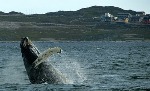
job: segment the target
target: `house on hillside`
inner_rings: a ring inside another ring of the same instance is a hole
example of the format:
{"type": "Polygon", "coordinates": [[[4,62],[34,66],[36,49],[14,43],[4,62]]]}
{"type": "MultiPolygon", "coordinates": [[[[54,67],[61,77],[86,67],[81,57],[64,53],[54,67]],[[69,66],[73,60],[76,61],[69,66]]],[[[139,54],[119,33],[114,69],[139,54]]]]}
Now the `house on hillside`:
{"type": "Polygon", "coordinates": [[[132,23],[141,23],[143,19],[143,17],[134,15],[134,16],[131,17],[129,22],[132,23]]]}
{"type": "Polygon", "coordinates": [[[124,19],[128,18],[128,19],[132,17],[133,16],[129,13],[118,13],[117,16],[119,19],[124,19]]]}
{"type": "Polygon", "coordinates": [[[139,12],[136,12],[136,15],[134,16],[142,16],[140,17],[145,16],[145,12],[143,11],[139,12]]]}
{"type": "Polygon", "coordinates": [[[116,18],[111,14],[109,13],[104,13],[106,14],[101,16],[101,21],[104,22],[111,22],[115,21],[116,18]]]}
{"type": "Polygon", "coordinates": [[[117,19],[116,23],[128,23],[130,19],[132,16],[130,13],[118,13],[117,16],[118,19],[117,19]]]}
{"type": "Polygon", "coordinates": [[[150,14],[148,14],[144,16],[142,20],[142,23],[145,24],[150,24],[150,14]]]}
{"type": "Polygon", "coordinates": [[[143,19],[144,15],[145,17],[145,12],[143,11],[141,12],[136,12],[136,14],[135,15],[131,15],[133,16],[131,17],[129,22],[134,23],[141,23],[143,19]]]}

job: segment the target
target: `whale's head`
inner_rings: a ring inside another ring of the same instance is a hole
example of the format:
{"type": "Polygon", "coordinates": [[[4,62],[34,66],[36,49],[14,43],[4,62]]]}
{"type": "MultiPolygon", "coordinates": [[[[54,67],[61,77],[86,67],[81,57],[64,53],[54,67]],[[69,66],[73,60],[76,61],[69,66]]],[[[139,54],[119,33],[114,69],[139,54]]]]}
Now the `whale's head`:
{"type": "Polygon", "coordinates": [[[22,56],[25,60],[23,61],[25,61],[29,64],[32,64],[38,57],[38,56],[40,53],[36,47],[28,37],[25,37],[21,38],[20,46],[22,55],[22,56]]]}
{"type": "Polygon", "coordinates": [[[27,49],[31,47],[32,45],[32,44],[31,40],[27,37],[23,37],[22,39],[21,37],[21,41],[20,45],[21,49],[27,49]]]}

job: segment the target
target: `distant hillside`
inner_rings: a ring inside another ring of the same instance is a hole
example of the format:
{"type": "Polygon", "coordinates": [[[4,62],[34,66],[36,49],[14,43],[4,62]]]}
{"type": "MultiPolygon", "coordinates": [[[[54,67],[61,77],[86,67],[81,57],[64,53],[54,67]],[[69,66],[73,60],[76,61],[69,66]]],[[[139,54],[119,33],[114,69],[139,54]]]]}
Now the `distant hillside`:
{"type": "Polygon", "coordinates": [[[131,10],[124,10],[118,7],[110,6],[91,6],[93,7],[85,8],[81,9],[76,12],[81,12],[81,13],[86,15],[89,16],[87,15],[93,16],[97,16],[102,15],[106,13],[110,13],[114,15],[117,15],[117,13],[130,13],[134,15],[136,12],[131,10]]]}
{"type": "Polygon", "coordinates": [[[88,17],[100,17],[98,16],[102,15],[106,13],[110,13],[114,15],[117,15],[117,13],[131,13],[133,15],[137,14],[136,13],[136,11],[130,10],[124,10],[118,7],[110,6],[91,6],[93,7],[83,8],[82,9],[75,11],[65,11],[51,12],[45,14],[50,15],[54,15],[61,16],[59,15],[63,16],[61,15],[73,17],[77,16],[88,17]]]}
{"type": "Polygon", "coordinates": [[[25,15],[23,13],[19,12],[12,11],[8,13],[7,13],[0,11],[0,15],[25,15]]]}
{"type": "Polygon", "coordinates": [[[93,17],[100,17],[100,16],[105,14],[106,13],[110,13],[114,15],[117,15],[117,13],[128,13],[135,14],[136,12],[137,11],[128,10],[124,10],[120,8],[112,6],[91,6],[93,7],[83,8],[82,9],[75,11],[65,11],[51,12],[44,14],[37,14],[29,15],[25,15],[22,13],[13,11],[8,13],[3,13],[5,12],[0,11],[0,21],[7,21],[24,22],[43,22],[53,23],[70,24],[83,24],[89,22],[95,22],[95,20],[93,20],[93,17]],[[18,15],[16,16],[13,15],[18,15]]]}
{"type": "Polygon", "coordinates": [[[134,15],[137,11],[128,10],[124,10],[120,8],[112,6],[104,6],[106,7],[98,6],[93,6],[91,7],[85,8],[75,11],[65,11],[51,12],[44,14],[38,14],[26,15],[22,13],[13,11],[8,13],[7,13],[0,11],[0,41],[9,41],[20,40],[21,37],[27,36],[33,39],[34,40],[46,40],[50,41],[57,40],[78,40],[82,41],[105,40],[114,40],[112,41],[119,40],[150,40],[150,27],[149,25],[145,25],[125,24],[115,24],[100,22],[100,16],[105,14],[106,13],[110,13],[114,15],[117,15],[117,13],[130,13],[134,15]]]}

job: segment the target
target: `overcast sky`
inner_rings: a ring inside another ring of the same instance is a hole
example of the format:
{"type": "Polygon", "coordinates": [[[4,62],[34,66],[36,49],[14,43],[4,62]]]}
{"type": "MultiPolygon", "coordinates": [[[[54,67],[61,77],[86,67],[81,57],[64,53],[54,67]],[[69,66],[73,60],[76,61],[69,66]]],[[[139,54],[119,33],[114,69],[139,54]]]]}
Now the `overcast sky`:
{"type": "Polygon", "coordinates": [[[54,12],[62,10],[63,11],[71,11],[80,10],[78,9],[94,6],[114,6],[122,8],[122,9],[140,11],[145,11],[147,14],[150,13],[150,0],[0,0],[0,11],[7,13],[11,11],[21,12],[27,14],[35,14],[35,13],[39,14],[43,14],[49,12],[54,12]]]}

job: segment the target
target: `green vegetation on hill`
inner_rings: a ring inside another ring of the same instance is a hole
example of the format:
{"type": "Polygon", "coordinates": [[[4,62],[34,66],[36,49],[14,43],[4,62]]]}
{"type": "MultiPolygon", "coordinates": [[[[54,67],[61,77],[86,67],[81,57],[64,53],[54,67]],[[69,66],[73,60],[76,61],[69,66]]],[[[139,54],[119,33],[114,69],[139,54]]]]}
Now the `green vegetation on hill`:
{"type": "Polygon", "coordinates": [[[102,23],[100,22],[100,16],[107,12],[111,13],[111,14],[115,15],[118,13],[130,13],[134,15],[137,11],[128,10],[124,10],[120,8],[111,6],[101,7],[103,6],[92,6],[94,7],[85,8],[75,11],[65,11],[51,12],[44,14],[40,14],[26,15],[22,13],[13,11],[8,13],[0,12],[0,41],[13,41],[20,40],[20,38],[26,36],[30,37],[34,40],[52,40],[50,41],[57,40],[77,40],[84,41],[89,40],[87,41],[94,40],[148,40],[150,39],[149,34],[150,36],[150,26],[148,25],[138,25],[124,24],[120,25],[116,24],[102,23]],[[96,18],[94,17],[99,17],[99,18],[94,19],[96,18]]]}

